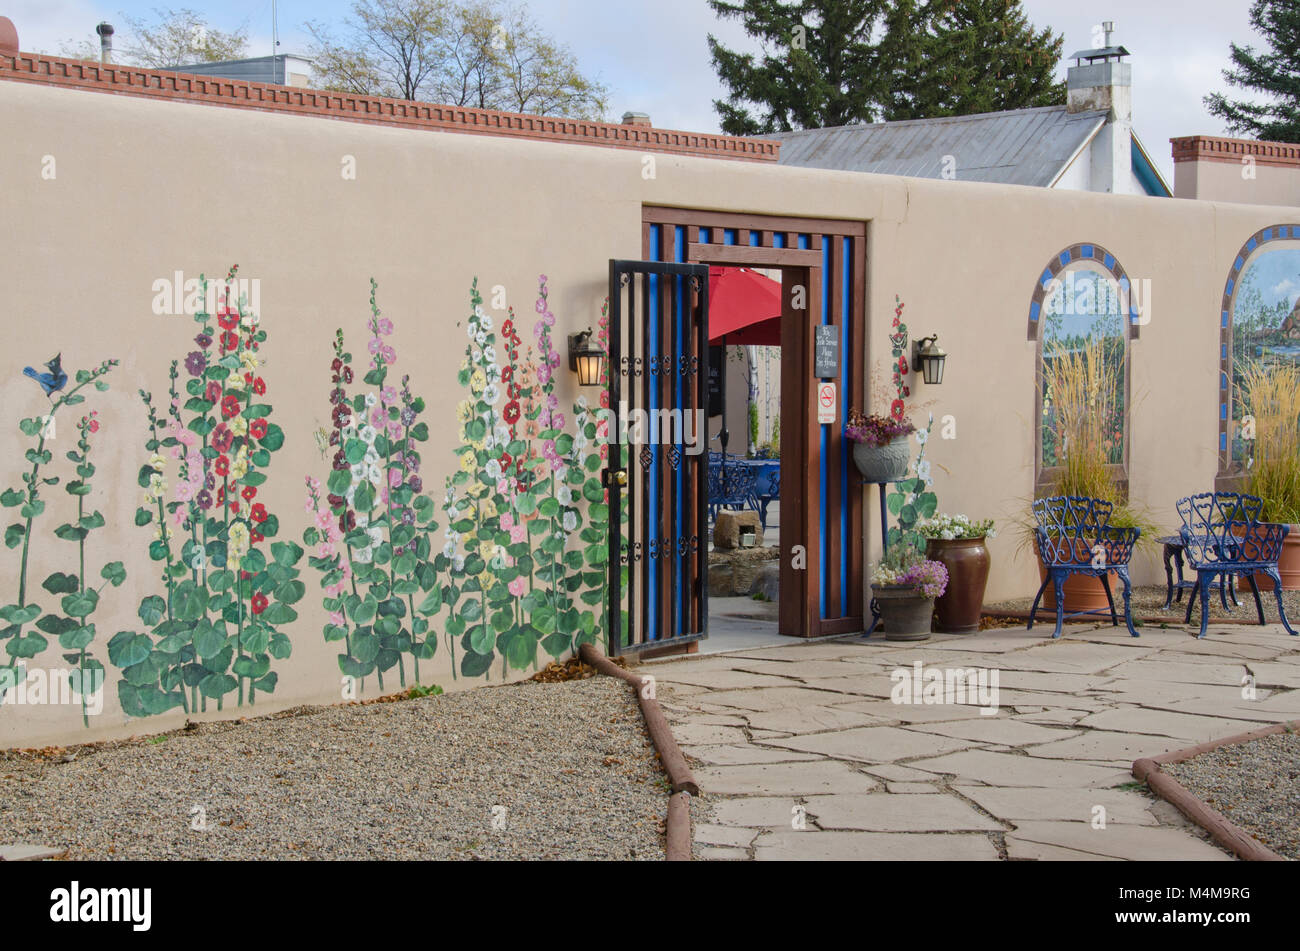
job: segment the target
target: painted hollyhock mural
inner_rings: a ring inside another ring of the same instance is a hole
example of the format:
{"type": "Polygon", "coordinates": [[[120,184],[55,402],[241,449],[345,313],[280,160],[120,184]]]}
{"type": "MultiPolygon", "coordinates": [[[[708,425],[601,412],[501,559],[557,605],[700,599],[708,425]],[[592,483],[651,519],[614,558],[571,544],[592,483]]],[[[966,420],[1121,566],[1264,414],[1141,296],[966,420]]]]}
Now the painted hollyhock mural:
{"type": "Polygon", "coordinates": [[[94,409],[76,421],[76,446],[62,455],[73,465],[76,478],[63,483],[63,476],[48,474],[56,455],[50,447],[56,438],[59,415],[64,408],[85,403],[85,390],[108,391],[107,375],[120,361],[107,359],[91,370],[79,370],[70,378],[62,366],[61,353],[45,363],[44,373],[27,366],[23,373],[37,383],[51,404],[45,415],[19,420],[19,430],[37,443],[25,450],[24,456],[31,469],[22,475],[22,488],[6,488],[0,495],[4,508],[17,508],[19,520],[6,528],[4,539],[7,549],[21,548],[16,600],[0,608],[0,640],[5,646],[5,656],[0,661],[0,698],[26,678],[26,663],[45,653],[53,637],[63,651],[62,658],[70,666],[68,684],[80,699],[83,723],[89,726],[88,699],[98,693],[104,681],[104,665],[94,654],[96,624],[91,619],[99,605],[102,590],[121,585],[127,576],[122,561],[107,562],[96,572],[87,566],[87,537],[106,522],[99,510],[85,510],[96,468],[92,460],[92,443],[102,426],[94,409]],[[54,571],[41,582],[41,589],[58,600],[58,608],[46,612],[35,600],[28,586],[28,568],[34,545],[43,545],[49,540],[34,531],[48,507],[41,490],[62,484],[66,494],[75,500],[75,519],[60,524],[52,533],[56,539],[76,545],[75,563],[69,550],[69,571],[54,571]]]}
{"type": "Polygon", "coordinates": [[[418,662],[444,650],[454,679],[538,668],[544,655],[559,657],[601,637],[608,509],[598,475],[604,456],[602,425],[583,397],[572,406],[572,429],[555,393],[560,356],[553,341],[546,277],[539,278],[533,345],[524,346],[524,329],[511,308],[500,324],[484,310],[476,279],[470,289],[471,310],[463,325],[469,341],[456,379],[465,394],[457,405],[456,467],[444,482],[442,546],[436,547],[433,502],[422,494],[418,445],[428,439],[427,425],[416,421],[426,404],[411,393],[409,375],[395,388],[388,375],[397,358],[389,339],[394,325],[378,311],[372,280],[370,316],[367,321],[369,364],[357,392],[348,391],[356,376],[341,330],[336,333],[331,371],[331,425],[326,441],[333,468],[325,484],[307,477],[307,506],[314,523],[303,536],[320,577],[329,621],[323,632],[327,641],[341,642],[340,671],[357,679],[375,674],[382,689],[384,674],[396,667],[400,683],[406,686],[406,654],[417,684],[422,676],[418,662]]]}
{"type": "MultiPolygon", "coordinates": [[[[123,711],[133,717],[153,715],[178,707],[189,713],[222,708],[232,694],[239,705],[255,703],[257,692],[273,693],[279,678],[273,663],[290,657],[291,641],[281,628],[298,618],[293,605],[306,593],[295,566],[304,552],[294,542],[278,541],[279,519],[259,496],[267,482],[272,455],[284,445],[284,433],[274,422],[262,365],[267,333],[243,296],[228,295],[238,271],[233,267],[217,290],[213,314],[204,306],[194,318],[200,329],[183,361],[171,361],[166,402],[142,390],[148,434],[144,447],[148,457],[137,473],[143,500],[135,514],[135,525],[153,529],[148,556],[158,565],[158,589],[141,601],[137,612],[144,631],[120,631],[108,643],[108,659],[120,672],[118,695],[123,711]]],[[[208,301],[208,281],[201,276],[202,300],[208,301]]]]}
{"type": "Polygon", "coordinates": [[[428,619],[442,604],[431,557],[434,504],[422,492],[420,444],[428,439],[427,424],[418,420],[426,402],[411,392],[409,374],[396,380],[391,372],[398,358],[389,339],[395,327],[376,305],[377,284],[371,280],[370,316],[366,321],[368,361],[356,392],[349,396],[349,387],[357,384],[352,355],[346,351],[343,330],[336,331],[330,370],[331,425],[326,446],[333,465],[325,484],[310,475],[307,479],[307,509],[314,523],[304,532],[304,542],[313,552],[307,562],[320,572],[329,619],[323,630],[326,641],[340,643],[339,670],[361,682],[373,672],[382,690],[385,674],[396,668],[400,686],[407,686],[407,659],[415,684],[421,681],[420,661],[432,658],[438,646],[428,619]]]}

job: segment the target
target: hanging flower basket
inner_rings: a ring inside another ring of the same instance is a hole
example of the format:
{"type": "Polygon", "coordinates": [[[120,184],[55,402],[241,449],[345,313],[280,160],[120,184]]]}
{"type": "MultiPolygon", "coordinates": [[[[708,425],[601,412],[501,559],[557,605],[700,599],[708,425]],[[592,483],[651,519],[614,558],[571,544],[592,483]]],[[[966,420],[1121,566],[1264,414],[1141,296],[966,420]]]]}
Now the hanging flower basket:
{"type": "Polygon", "coordinates": [[[853,454],[855,463],[866,481],[877,483],[893,482],[903,478],[909,466],[911,455],[908,437],[916,429],[911,423],[899,417],[868,416],[857,410],[852,410],[844,428],[844,436],[854,442],[853,454]]]}

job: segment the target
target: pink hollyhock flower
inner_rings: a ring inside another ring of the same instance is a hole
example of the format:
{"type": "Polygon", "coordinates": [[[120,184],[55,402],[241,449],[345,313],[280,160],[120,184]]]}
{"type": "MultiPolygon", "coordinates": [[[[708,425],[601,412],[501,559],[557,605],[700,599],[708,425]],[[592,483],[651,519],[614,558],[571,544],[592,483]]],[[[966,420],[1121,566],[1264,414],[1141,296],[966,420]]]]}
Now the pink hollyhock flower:
{"type": "Polygon", "coordinates": [[[400,486],[404,480],[402,472],[397,467],[389,470],[388,478],[390,487],[395,488],[400,486]]]}
{"type": "Polygon", "coordinates": [[[378,337],[372,337],[368,342],[368,349],[371,354],[375,354],[379,353],[382,346],[382,343],[378,337]]]}
{"type": "Polygon", "coordinates": [[[319,508],[316,513],[316,524],[318,528],[323,531],[327,531],[332,519],[331,514],[319,508]]]}
{"type": "Polygon", "coordinates": [[[325,558],[331,558],[335,553],[335,548],[332,542],[328,541],[319,543],[318,548],[318,557],[325,558]]]}
{"type": "Polygon", "coordinates": [[[384,360],[387,364],[391,365],[396,362],[396,357],[394,348],[387,346],[383,346],[381,352],[384,360]]]}
{"type": "Polygon", "coordinates": [[[502,529],[508,531],[513,527],[514,523],[512,514],[508,511],[501,514],[500,519],[500,524],[502,529]]]}
{"type": "Polygon", "coordinates": [[[516,525],[510,529],[510,534],[512,543],[519,543],[525,541],[527,536],[526,526],[522,525],[516,525]]]}
{"type": "Polygon", "coordinates": [[[344,615],[340,612],[336,611],[330,613],[330,623],[336,626],[344,626],[345,622],[344,615]]]}
{"type": "Polygon", "coordinates": [[[508,495],[510,488],[509,479],[503,478],[498,480],[497,485],[497,492],[501,495],[508,495]]]}
{"type": "Polygon", "coordinates": [[[523,577],[519,576],[508,584],[508,589],[513,596],[520,597],[525,593],[526,587],[523,577]]]}
{"type": "Polygon", "coordinates": [[[194,487],[192,483],[183,481],[178,481],[175,490],[176,500],[182,502],[188,502],[193,498],[194,487]]]}
{"type": "Polygon", "coordinates": [[[397,397],[397,391],[391,386],[386,386],[381,389],[380,397],[383,404],[395,404],[397,397]]]}
{"type": "Polygon", "coordinates": [[[392,334],[394,328],[390,319],[386,318],[380,318],[377,322],[377,330],[379,334],[386,335],[392,334]]]}

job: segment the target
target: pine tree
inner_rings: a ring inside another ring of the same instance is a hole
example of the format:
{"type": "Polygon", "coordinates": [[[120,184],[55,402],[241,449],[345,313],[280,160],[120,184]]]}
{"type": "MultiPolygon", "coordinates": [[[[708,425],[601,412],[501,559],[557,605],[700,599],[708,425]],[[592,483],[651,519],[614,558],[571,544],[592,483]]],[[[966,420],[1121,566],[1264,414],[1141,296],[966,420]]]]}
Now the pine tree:
{"type": "Polygon", "coordinates": [[[1020,0],[931,0],[919,16],[925,21],[920,49],[923,57],[920,63],[911,63],[906,73],[894,76],[886,118],[909,119],[962,115],[1064,104],[1066,87],[1053,74],[1062,54],[1063,38],[1049,27],[1037,30],[1025,14],[1020,0]]]}
{"type": "Polygon", "coordinates": [[[1223,71],[1224,78],[1230,85],[1243,89],[1253,89],[1265,94],[1273,100],[1265,103],[1230,100],[1221,93],[1210,94],[1204,100],[1211,114],[1222,118],[1232,132],[1268,141],[1300,142],[1300,3],[1295,0],[1255,0],[1250,11],[1250,23],[1268,41],[1271,51],[1257,53],[1253,47],[1230,43],[1231,59],[1235,69],[1223,71]]]}
{"type": "Polygon", "coordinates": [[[874,121],[886,96],[888,71],[885,65],[893,42],[874,38],[891,5],[887,0],[804,0],[798,4],[776,0],[708,0],[711,7],[719,17],[741,20],[748,35],[760,40],[762,52],[759,56],[726,49],[710,34],[708,41],[715,70],[730,93],[726,101],[715,100],[724,133],[743,135],[767,133],[874,121]]]}
{"type": "Polygon", "coordinates": [[[777,0],[708,0],[718,16],[740,20],[749,35],[761,40],[761,56],[727,50],[712,35],[708,39],[715,69],[730,93],[727,101],[714,101],[725,133],[754,134],[896,119],[938,117],[1063,103],[1065,87],[1053,78],[1064,40],[1050,29],[1035,30],[1017,0],[805,0],[796,4],[777,0]]]}

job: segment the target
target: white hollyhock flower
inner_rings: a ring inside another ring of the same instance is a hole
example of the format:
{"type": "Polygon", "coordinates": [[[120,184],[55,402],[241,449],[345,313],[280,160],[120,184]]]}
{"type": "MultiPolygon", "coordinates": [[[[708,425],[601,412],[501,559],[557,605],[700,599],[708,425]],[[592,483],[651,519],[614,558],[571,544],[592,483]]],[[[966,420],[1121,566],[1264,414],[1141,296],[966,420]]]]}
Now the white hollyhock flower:
{"type": "Polygon", "coordinates": [[[566,532],[571,532],[575,530],[577,525],[577,520],[576,513],[570,510],[565,512],[562,519],[562,526],[566,532]]]}
{"type": "Polygon", "coordinates": [[[919,444],[924,445],[928,438],[928,431],[919,429],[915,433],[916,440],[919,444]]]}
{"type": "Polygon", "coordinates": [[[573,500],[573,496],[571,488],[566,485],[560,485],[557,491],[557,501],[562,505],[568,506],[572,504],[573,500]]]}
{"type": "Polygon", "coordinates": [[[493,319],[491,315],[479,309],[475,311],[481,330],[488,332],[492,331],[493,327],[493,319]]]}
{"type": "Polygon", "coordinates": [[[469,321],[466,326],[468,338],[472,341],[475,341],[478,331],[474,321],[469,321]]]}
{"type": "Polygon", "coordinates": [[[485,474],[494,482],[498,480],[501,476],[501,467],[498,459],[489,459],[485,466],[485,474]]]}
{"type": "Polygon", "coordinates": [[[366,394],[364,398],[365,404],[368,409],[373,408],[378,402],[378,396],[373,392],[371,392],[366,394]]]}

